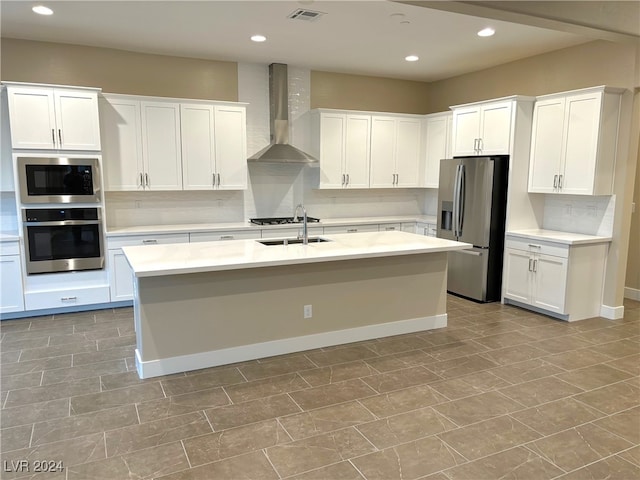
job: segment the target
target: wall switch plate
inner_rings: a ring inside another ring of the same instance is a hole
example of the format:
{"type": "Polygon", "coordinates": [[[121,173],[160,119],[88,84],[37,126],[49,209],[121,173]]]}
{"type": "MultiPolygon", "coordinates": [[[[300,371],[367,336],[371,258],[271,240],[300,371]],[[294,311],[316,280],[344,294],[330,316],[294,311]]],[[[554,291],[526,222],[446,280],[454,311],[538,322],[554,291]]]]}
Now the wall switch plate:
{"type": "Polygon", "coordinates": [[[305,305],[304,308],[304,318],[307,319],[312,318],[312,305],[305,305]]]}

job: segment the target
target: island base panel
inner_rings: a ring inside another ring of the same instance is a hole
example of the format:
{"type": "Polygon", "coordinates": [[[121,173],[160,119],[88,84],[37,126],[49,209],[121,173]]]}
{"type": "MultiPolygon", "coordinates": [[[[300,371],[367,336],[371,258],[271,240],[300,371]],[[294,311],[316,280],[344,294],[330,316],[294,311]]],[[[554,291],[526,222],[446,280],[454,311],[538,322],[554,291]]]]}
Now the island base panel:
{"type": "Polygon", "coordinates": [[[398,256],[213,272],[136,278],[134,307],[137,339],[136,360],[140,376],[144,378],[321,347],[442,327],[446,326],[446,286],[447,252],[398,256]],[[312,305],[312,318],[304,318],[304,305],[312,305]]]}

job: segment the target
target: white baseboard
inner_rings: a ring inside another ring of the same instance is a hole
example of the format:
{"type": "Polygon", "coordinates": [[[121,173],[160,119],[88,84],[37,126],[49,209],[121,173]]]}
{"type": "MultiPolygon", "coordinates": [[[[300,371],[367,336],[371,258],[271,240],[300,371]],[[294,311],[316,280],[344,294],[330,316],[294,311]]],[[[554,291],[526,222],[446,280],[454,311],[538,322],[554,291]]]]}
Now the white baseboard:
{"type": "Polygon", "coordinates": [[[625,287],[624,292],[624,297],[627,298],[638,301],[640,301],[640,289],[636,289],[628,287],[625,287]]]}
{"type": "Polygon", "coordinates": [[[142,362],[138,348],[136,352],[136,366],[139,377],[143,379],[187,371],[200,369],[307,350],[409,333],[447,327],[447,313],[433,316],[385,323],[283,339],[204,352],[142,362]]]}
{"type": "Polygon", "coordinates": [[[602,304],[604,305],[601,305],[600,316],[611,320],[615,320],[623,318],[624,312],[624,306],[613,307],[602,304]]]}

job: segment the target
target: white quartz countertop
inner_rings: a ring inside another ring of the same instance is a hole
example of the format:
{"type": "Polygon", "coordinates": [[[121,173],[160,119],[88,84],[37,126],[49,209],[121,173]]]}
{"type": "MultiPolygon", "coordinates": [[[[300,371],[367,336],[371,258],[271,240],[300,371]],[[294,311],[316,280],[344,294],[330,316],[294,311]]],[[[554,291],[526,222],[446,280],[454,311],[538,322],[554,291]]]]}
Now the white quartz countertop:
{"type": "Polygon", "coordinates": [[[612,237],[588,235],[583,234],[540,229],[529,229],[525,230],[521,230],[509,231],[505,234],[508,236],[538,240],[539,241],[543,241],[573,245],[585,244],[604,243],[612,241],[612,237]]]}
{"type": "MultiPolygon", "coordinates": [[[[268,225],[256,225],[252,224],[248,222],[234,222],[199,224],[156,225],[121,227],[107,227],[106,236],[112,237],[141,234],[184,233],[195,232],[222,231],[252,229],[290,228],[298,224],[268,225]]],[[[397,223],[408,222],[436,223],[436,217],[432,216],[427,216],[420,215],[416,216],[397,216],[343,218],[323,219],[319,222],[310,222],[308,226],[333,226],[367,224],[397,223]]]]}
{"type": "Polygon", "coordinates": [[[18,234],[16,232],[15,234],[11,233],[0,233],[0,242],[9,242],[21,240],[18,234]]]}
{"type": "Polygon", "coordinates": [[[270,246],[264,245],[255,240],[238,240],[162,245],[136,246],[123,247],[123,252],[137,277],[147,277],[276,266],[403,255],[443,252],[471,248],[470,244],[398,231],[321,235],[330,242],[270,246]]]}

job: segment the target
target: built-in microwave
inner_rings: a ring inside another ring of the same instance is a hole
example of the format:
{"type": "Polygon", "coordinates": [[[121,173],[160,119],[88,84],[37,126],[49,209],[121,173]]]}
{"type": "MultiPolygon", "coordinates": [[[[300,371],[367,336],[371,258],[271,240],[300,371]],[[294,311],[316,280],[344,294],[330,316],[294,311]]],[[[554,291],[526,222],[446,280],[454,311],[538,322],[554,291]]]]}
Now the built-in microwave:
{"type": "Polygon", "coordinates": [[[101,202],[100,193],[100,171],[98,158],[36,157],[24,157],[17,157],[17,166],[20,197],[23,204],[80,203],[97,203],[101,202]]]}

